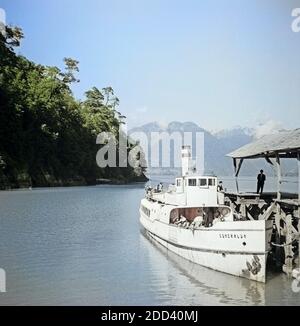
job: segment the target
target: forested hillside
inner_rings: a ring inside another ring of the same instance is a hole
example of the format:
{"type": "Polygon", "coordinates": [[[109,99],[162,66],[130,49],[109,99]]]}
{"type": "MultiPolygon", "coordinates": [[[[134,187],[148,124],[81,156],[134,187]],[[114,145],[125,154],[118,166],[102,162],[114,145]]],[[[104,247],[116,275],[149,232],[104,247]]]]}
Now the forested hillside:
{"type": "MultiPolygon", "coordinates": [[[[77,61],[69,58],[64,58],[65,66],[64,72],[56,67],[45,66],[32,62],[23,56],[15,54],[23,36],[22,30],[18,28],[7,28],[5,36],[0,33],[0,189],[34,186],[45,186],[85,184],[95,184],[97,179],[101,178],[112,179],[117,182],[126,182],[144,179],[142,175],[132,168],[99,168],[96,164],[96,154],[99,148],[96,144],[96,136],[101,132],[106,131],[113,132],[118,138],[119,128],[125,118],[117,110],[119,101],[111,87],[100,89],[95,87],[86,92],[86,98],[81,101],[75,100],[70,87],[72,83],[78,82],[76,75],[79,71],[77,61]]],[[[133,144],[128,143],[128,150],[132,149],[133,144]]]]}

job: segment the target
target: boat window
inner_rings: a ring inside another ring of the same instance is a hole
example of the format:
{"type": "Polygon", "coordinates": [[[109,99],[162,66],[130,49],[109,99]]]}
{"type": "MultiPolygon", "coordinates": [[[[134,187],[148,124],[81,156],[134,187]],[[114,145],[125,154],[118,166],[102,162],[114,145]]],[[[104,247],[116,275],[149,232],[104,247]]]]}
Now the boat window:
{"type": "Polygon", "coordinates": [[[215,186],[215,179],[210,178],[209,180],[208,178],[208,182],[209,186],[215,186]]]}
{"type": "Polygon", "coordinates": [[[177,187],[181,187],[182,181],[181,179],[177,179],[177,187]]]}
{"type": "Polygon", "coordinates": [[[199,179],[199,186],[207,186],[207,179],[199,179]]]}
{"type": "Polygon", "coordinates": [[[150,217],[150,210],[149,209],[142,205],[141,208],[142,211],[149,217],[150,217]]]}
{"type": "Polygon", "coordinates": [[[189,186],[196,186],[197,184],[197,180],[195,179],[189,179],[189,186]]]}

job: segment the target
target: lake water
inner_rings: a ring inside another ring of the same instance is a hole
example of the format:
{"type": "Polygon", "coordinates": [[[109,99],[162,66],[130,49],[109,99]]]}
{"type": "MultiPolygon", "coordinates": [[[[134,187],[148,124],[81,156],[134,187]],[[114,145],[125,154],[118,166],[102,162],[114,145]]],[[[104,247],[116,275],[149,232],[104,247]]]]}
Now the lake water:
{"type": "Polygon", "coordinates": [[[169,252],[144,236],[139,224],[139,203],[144,194],[144,185],[106,186],[25,190],[0,192],[0,267],[6,271],[7,281],[7,293],[0,293],[0,305],[271,305],[300,304],[300,293],[294,293],[291,287],[292,281],[284,274],[270,274],[267,285],[257,283],[216,272],[191,263],[169,252]]]}

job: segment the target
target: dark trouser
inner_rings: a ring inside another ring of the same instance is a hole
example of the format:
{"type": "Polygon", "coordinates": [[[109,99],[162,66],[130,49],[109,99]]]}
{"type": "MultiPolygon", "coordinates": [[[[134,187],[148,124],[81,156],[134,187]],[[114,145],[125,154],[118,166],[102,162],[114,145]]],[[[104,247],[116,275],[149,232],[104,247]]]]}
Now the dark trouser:
{"type": "Polygon", "coordinates": [[[264,186],[264,182],[258,182],[257,185],[257,194],[260,194],[258,193],[262,194],[263,192],[264,186]]]}

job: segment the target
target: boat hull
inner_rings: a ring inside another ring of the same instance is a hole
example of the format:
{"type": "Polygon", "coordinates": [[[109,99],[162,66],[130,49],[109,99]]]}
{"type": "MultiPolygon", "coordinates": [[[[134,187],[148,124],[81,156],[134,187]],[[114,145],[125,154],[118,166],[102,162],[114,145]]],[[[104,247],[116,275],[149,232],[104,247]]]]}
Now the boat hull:
{"type": "Polygon", "coordinates": [[[203,228],[195,230],[186,229],[172,225],[164,223],[158,220],[154,220],[148,217],[140,211],[141,216],[140,221],[149,236],[165,247],[169,250],[186,259],[195,263],[218,271],[264,283],[266,280],[266,263],[272,231],[272,221],[257,221],[225,222],[219,223],[211,228],[203,228]]]}

